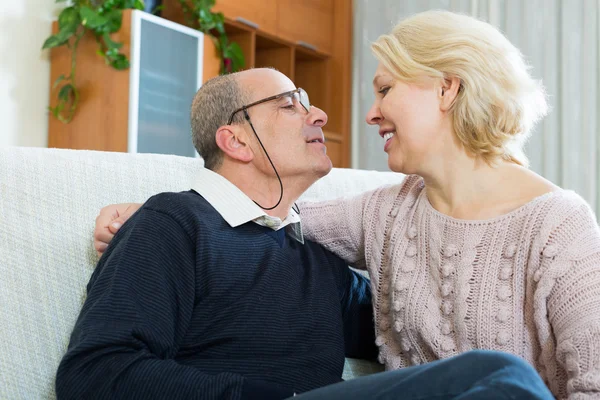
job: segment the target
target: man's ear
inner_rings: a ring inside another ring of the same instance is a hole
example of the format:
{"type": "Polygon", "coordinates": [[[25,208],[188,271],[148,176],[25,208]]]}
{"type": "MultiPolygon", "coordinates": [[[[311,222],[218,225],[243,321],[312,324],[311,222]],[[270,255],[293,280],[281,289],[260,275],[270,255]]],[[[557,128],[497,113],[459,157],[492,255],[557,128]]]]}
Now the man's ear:
{"type": "Polygon", "coordinates": [[[228,156],[233,159],[243,162],[248,162],[252,161],[254,155],[248,142],[246,133],[242,128],[230,125],[226,125],[219,128],[216,133],[216,142],[219,148],[228,156]]]}
{"type": "Polygon", "coordinates": [[[441,85],[438,89],[438,96],[440,100],[440,107],[441,111],[448,111],[452,106],[457,98],[461,83],[460,79],[456,77],[447,77],[442,80],[441,85]]]}

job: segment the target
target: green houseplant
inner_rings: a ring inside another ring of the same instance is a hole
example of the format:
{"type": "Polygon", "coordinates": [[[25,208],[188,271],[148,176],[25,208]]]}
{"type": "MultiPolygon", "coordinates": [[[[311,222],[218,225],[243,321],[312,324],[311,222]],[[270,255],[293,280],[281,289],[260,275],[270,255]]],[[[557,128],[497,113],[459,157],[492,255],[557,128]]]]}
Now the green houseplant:
{"type": "MultiPolygon", "coordinates": [[[[144,10],[144,0],[56,0],[57,3],[68,3],[58,16],[58,32],[47,38],[41,49],[48,49],[66,45],[72,55],[69,74],[59,76],[54,83],[53,88],[60,86],[56,106],[47,108],[52,116],[64,123],[69,123],[74,117],[79,101],[79,92],[76,84],[77,60],[77,48],[82,37],[89,31],[93,34],[98,44],[97,54],[109,65],[118,70],[124,70],[129,68],[129,59],[119,51],[123,44],[112,40],[110,35],[118,31],[121,27],[123,10],[130,9],[144,10]]],[[[244,58],[240,47],[235,43],[229,42],[224,27],[224,17],[222,13],[212,13],[211,8],[215,5],[215,0],[178,0],[184,12],[188,25],[212,37],[221,59],[221,73],[235,72],[244,66],[244,58]]]]}
{"type": "Polygon", "coordinates": [[[211,37],[220,56],[221,60],[220,73],[223,74],[240,70],[244,65],[244,59],[242,51],[237,43],[229,41],[225,31],[224,22],[224,15],[221,13],[213,13],[211,10],[215,4],[215,0],[178,0],[184,12],[187,24],[191,27],[199,30],[211,37]]]}

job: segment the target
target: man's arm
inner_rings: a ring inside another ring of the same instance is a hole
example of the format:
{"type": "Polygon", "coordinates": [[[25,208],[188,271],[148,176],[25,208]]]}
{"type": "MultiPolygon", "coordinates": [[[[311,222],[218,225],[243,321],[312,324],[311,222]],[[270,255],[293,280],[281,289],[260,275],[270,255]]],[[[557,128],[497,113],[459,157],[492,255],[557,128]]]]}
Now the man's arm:
{"type": "Polygon", "coordinates": [[[340,282],[341,301],[344,325],[345,353],[346,357],[357,358],[372,360],[376,358],[379,350],[375,344],[375,339],[374,324],[370,282],[365,276],[343,265],[340,269],[339,283],[340,282]]]}
{"type": "Polygon", "coordinates": [[[92,398],[215,399],[282,399],[292,395],[292,390],[287,391],[267,382],[249,380],[236,373],[206,374],[196,368],[179,364],[174,359],[188,329],[196,299],[195,288],[195,245],[180,225],[168,215],[143,207],[119,232],[94,273],[88,287],[88,296],[75,326],[67,352],[60,364],[56,380],[56,390],[59,398],[72,399],[92,398]]]}

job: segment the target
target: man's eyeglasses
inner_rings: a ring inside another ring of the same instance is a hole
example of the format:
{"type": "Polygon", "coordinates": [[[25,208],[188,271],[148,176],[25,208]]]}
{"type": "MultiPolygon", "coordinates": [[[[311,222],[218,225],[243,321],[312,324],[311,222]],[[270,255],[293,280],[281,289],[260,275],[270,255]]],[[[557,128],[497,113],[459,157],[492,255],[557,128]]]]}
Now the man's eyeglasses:
{"type": "Polygon", "coordinates": [[[288,96],[292,97],[293,104],[300,103],[307,113],[310,112],[311,106],[308,95],[305,90],[301,88],[297,88],[297,89],[262,99],[252,103],[244,106],[234,111],[229,118],[228,125],[232,123],[234,117],[238,112],[247,110],[248,108],[267,102],[275,100],[288,96]]]}

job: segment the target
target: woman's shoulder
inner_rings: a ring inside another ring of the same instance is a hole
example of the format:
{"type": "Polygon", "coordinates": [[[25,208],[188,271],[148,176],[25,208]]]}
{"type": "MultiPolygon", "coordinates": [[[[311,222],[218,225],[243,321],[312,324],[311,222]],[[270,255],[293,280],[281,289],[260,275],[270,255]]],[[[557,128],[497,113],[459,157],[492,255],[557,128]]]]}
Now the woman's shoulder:
{"type": "Polygon", "coordinates": [[[562,253],[569,254],[573,257],[582,255],[582,253],[596,252],[600,250],[600,230],[595,214],[587,201],[574,191],[562,189],[558,189],[541,197],[540,201],[535,202],[534,209],[530,215],[537,217],[533,226],[539,226],[537,236],[546,254],[562,253]]]}
{"type": "Polygon", "coordinates": [[[552,226],[557,226],[562,225],[569,221],[576,223],[587,221],[596,223],[596,218],[592,209],[587,201],[581,196],[572,190],[562,189],[559,188],[538,197],[541,201],[534,201],[534,207],[547,225],[552,226]]]}
{"type": "Polygon", "coordinates": [[[549,234],[558,229],[562,229],[572,225],[579,225],[585,221],[596,224],[596,219],[590,206],[579,194],[571,190],[563,189],[532,171],[519,167],[512,166],[507,168],[506,178],[509,184],[503,188],[508,199],[512,199],[518,213],[525,214],[534,219],[533,224],[549,234]]]}

